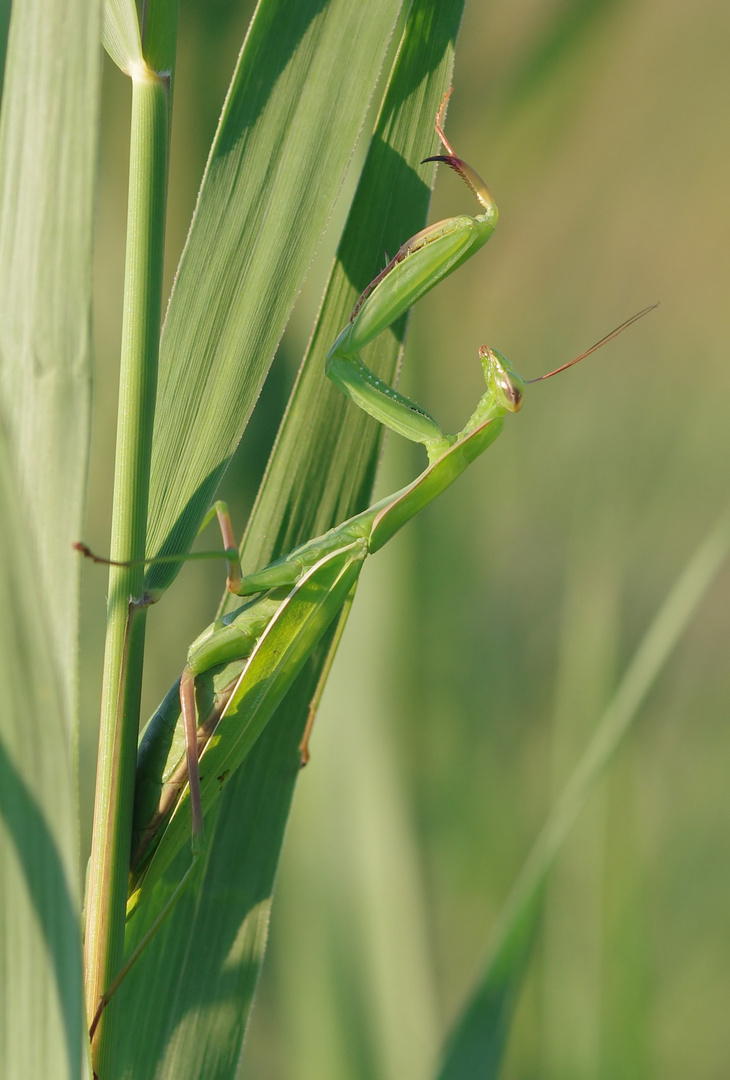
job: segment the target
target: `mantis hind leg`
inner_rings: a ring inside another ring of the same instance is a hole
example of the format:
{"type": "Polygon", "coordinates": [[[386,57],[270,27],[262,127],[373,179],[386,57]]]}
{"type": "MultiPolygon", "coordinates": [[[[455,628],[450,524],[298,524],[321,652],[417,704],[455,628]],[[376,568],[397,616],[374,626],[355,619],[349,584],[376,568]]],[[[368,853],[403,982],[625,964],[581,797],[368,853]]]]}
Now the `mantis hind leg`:
{"type": "Polygon", "coordinates": [[[197,715],[195,696],[195,676],[187,664],[183,671],[180,682],[180,703],[185,736],[186,756],[191,808],[191,843],[193,856],[197,857],[204,845],[204,829],[200,783],[198,748],[197,715]]]}
{"type": "Polygon", "coordinates": [[[225,551],[225,555],[227,562],[227,588],[233,595],[239,595],[242,577],[238,549],[227,503],[221,500],[217,500],[206,514],[198,531],[200,533],[215,516],[217,517],[225,551]]]}

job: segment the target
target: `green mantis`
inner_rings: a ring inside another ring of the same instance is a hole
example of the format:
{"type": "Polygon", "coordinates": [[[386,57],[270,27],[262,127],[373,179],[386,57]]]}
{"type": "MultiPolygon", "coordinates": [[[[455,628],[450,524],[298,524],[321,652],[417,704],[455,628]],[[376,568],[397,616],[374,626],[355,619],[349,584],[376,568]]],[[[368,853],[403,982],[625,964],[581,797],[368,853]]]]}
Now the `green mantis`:
{"type": "MultiPolygon", "coordinates": [[[[239,609],[213,622],[191,645],[180,683],[167,696],[145,730],[139,749],[131,875],[130,915],[143,888],[151,888],[191,837],[194,862],[204,846],[204,821],[307,660],[333,623],[348,610],[365,558],[378,550],[408,521],[447,488],[500,434],[506,414],[519,411],[526,383],[499,352],[483,346],[479,351],[486,387],[474,411],[460,431],[448,436],[427,412],[376,377],[360,358],[360,350],[487,241],[495,226],[498,212],[488,189],[474,171],[454,154],[441,128],[444,100],[435,127],[448,153],[427,160],[445,161],[464,178],[485,210],[475,218],[460,216],[432,225],[409,240],[364,293],[327,356],[326,374],[352,401],[390,429],[426,447],[429,465],[412,483],[326,533],[302,545],[257,572],[241,577],[231,528],[221,505],[217,505],[229,566],[228,589],[247,600],[239,609]]],[[[637,318],[639,314],[593,347],[592,351],[637,318]]]]}
{"type": "MultiPolygon", "coordinates": [[[[145,729],[138,752],[128,918],[161,879],[177,855],[191,842],[191,861],[173,893],[101,999],[91,1026],[92,1036],[104,1008],[184,888],[204,848],[204,819],[214,810],[223,788],[244,760],[313,651],[336,625],[327,664],[334,653],[366,557],[378,551],[401,527],[447,488],[500,435],[506,415],[520,410],[526,383],[502,355],[486,346],[478,350],[486,389],[463,428],[455,434],[445,434],[430,414],[378,378],[361,360],[362,349],[490,238],[497,220],[497,208],[485,184],[453,151],[441,129],[446,97],[437,116],[436,130],[448,154],[426,159],[446,162],[468,183],[484,211],[475,217],[458,216],[431,226],[412,236],[364,292],[326,357],[326,375],[358,406],[388,428],[426,447],[429,464],[412,483],[256,572],[242,577],[230,522],[222,504],[215,506],[222,528],[230,591],[245,599],[238,609],[212,623],[191,645],[179,684],[172,688],[145,729]]],[[[649,307],[617,328],[585,353],[542,378],[546,378],[582,359],[647,312],[649,307]]],[[[324,679],[319,681],[301,751],[305,761],[308,733],[324,679]]]]}

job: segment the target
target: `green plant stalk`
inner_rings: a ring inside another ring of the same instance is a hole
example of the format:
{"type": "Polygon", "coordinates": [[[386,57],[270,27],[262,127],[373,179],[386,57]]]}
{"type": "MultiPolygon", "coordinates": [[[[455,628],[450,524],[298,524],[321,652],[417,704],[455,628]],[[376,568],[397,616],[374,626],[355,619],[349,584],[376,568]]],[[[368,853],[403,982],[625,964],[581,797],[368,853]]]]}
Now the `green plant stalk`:
{"type": "MultiPolygon", "coordinates": [[[[122,563],[145,558],[149,480],[160,332],[168,143],[169,77],[159,77],[142,64],[130,72],[133,83],[129,194],[123,324],[111,556],[122,563]]],[[[130,605],[131,598],[142,600],[143,568],[139,566],[111,567],[110,576],[93,838],[88,887],[85,951],[86,1002],[89,1019],[122,962],[145,621],[145,608],[130,605]]],[[[113,1010],[105,1012],[94,1041],[96,1067],[104,1054],[105,1035],[113,1010]]]]}

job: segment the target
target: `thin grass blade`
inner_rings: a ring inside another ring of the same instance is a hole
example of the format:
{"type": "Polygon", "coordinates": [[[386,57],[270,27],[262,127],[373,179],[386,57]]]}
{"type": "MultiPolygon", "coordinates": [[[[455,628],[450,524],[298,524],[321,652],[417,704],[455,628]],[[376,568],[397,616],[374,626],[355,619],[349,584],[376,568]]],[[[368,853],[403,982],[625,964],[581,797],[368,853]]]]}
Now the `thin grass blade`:
{"type": "MultiPolygon", "coordinates": [[[[267,990],[262,1008],[269,1017],[273,1003],[281,1045],[281,1074],[288,1077],[302,1077],[301,1062],[306,1061],[309,1074],[325,1080],[356,1080],[367,1062],[366,1075],[385,1080],[430,1076],[440,1050],[442,1023],[430,938],[430,916],[413,816],[413,788],[405,780],[399,732],[405,623],[401,589],[413,555],[413,533],[368,567],[315,724],[312,761],[297,790],[288,826],[273,911],[273,941],[265,963],[267,990]]],[[[272,1020],[264,1021],[256,1008],[251,1039],[254,1060],[266,1051],[266,1034],[272,1020]]]]}
{"type": "Polygon", "coordinates": [[[136,6],[133,0],[105,0],[103,9],[102,42],[112,60],[124,73],[129,73],[132,68],[142,63],[142,44],[136,6]]]}
{"type": "Polygon", "coordinates": [[[437,1080],[494,1080],[499,1071],[514,1009],[539,922],[547,876],[567,836],[620,743],[637,716],[642,705],[709,588],[726,561],[730,547],[730,515],[726,514],[695,552],[648,629],[580,761],[564,789],[524,865],[494,933],[485,971],[447,1044],[437,1080]]]}

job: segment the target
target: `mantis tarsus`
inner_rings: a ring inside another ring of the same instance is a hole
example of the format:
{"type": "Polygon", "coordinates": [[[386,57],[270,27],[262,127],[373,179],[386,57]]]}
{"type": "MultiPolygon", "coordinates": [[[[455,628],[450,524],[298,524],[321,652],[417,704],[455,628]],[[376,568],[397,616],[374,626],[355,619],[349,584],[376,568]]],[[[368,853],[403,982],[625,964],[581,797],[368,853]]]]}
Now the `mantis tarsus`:
{"type": "MultiPolygon", "coordinates": [[[[451,484],[500,435],[505,415],[520,408],[526,383],[501,353],[484,346],[478,351],[487,387],[470,418],[458,434],[445,435],[433,417],[380,379],[360,359],[360,351],[428,291],[480,248],[494,231],[498,210],[485,184],[471,168],[454,154],[441,128],[446,96],[437,117],[436,130],[447,153],[426,159],[446,162],[467,182],[485,211],[474,218],[464,215],[436,223],[412,237],[367,288],[327,356],[326,374],[352,401],[390,429],[426,447],[429,465],[411,484],[253,574],[241,577],[233,535],[222,504],[216,504],[229,565],[228,588],[235,594],[251,598],[237,610],[212,623],[191,645],[178,689],[173,688],[147,726],[140,746],[135,803],[135,832],[132,857],[130,914],[142,887],[153,886],[191,835],[194,862],[204,843],[203,820],[265,726],[309,656],[338,615],[349,606],[366,556],[377,551],[409,520],[451,484]],[[192,822],[184,812],[189,800],[192,822]]],[[[646,308],[572,362],[577,362],[647,312],[646,308]]]]}

